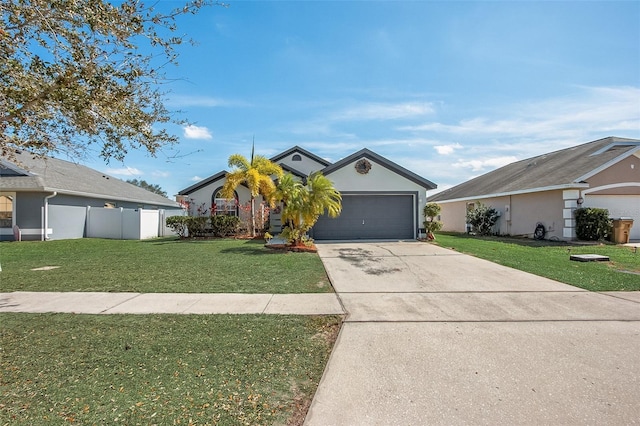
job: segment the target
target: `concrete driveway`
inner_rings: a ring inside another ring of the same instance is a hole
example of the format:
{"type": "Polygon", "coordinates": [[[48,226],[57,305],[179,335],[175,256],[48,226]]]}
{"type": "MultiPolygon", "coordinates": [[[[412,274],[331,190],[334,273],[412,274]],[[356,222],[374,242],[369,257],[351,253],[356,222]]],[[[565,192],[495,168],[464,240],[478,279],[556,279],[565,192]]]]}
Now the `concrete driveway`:
{"type": "Polygon", "coordinates": [[[362,243],[318,243],[317,247],[330,278],[345,308],[349,313],[306,420],[306,425],[538,424],[632,424],[640,422],[640,298],[637,293],[617,294],[592,293],[428,244],[415,242],[366,242],[362,243]]]}

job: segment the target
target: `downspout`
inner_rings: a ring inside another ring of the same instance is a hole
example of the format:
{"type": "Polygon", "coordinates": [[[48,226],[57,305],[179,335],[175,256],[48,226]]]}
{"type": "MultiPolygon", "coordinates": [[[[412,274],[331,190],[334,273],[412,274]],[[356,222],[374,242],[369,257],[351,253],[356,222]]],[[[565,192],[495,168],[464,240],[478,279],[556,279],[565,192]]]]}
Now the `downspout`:
{"type": "Polygon", "coordinates": [[[41,236],[41,240],[43,241],[48,240],[48,234],[49,212],[49,208],[48,210],[49,205],[48,201],[52,198],[56,196],[57,196],[57,192],[55,190],[53,193],[49,195],[44,197],[44,203],[43,226],[43,230],[41,236]]]}

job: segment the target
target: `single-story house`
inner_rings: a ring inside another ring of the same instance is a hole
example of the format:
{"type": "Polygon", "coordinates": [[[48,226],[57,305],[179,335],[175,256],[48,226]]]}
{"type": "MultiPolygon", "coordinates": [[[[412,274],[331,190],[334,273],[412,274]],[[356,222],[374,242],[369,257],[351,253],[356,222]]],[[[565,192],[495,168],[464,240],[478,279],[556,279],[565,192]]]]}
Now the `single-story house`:
{"type": "MultiPolygon", "coordinates": [[[[334,186],[342,194],[342,212],[338,218],[320,217],[310,234],[315,240],[378,239],[414,239],[418,237],[419,228],[423,227],[423,208],[426,203],[426,191],[437,188],[435,184],[367,149],[363,149],[335,163],[330,162],[302,148],[295,146],[269,159],[280,165],[283,169],[303,179],[313,172],[320,171],[333,182],[334,186]]],[[[179,192],[180,198],[194,205],[210,207],[215,206],[215,214],[238,214],[237,204],[244,205],[250,198],[247,188],[242,186],[238,187],[234,200],[225,200],[219,193],[225,181],[226,171],[221,171],[179,192]]],[[[276,209],[270,216],[270,232],[279,232],[282,226],[276,209]]]]}
{"type": "MultiPolygon", "coordinates": [[[[132,238],[125,235],[140,233],[140,229],[113,229],[123,223],[114,210],[119,210],[124,215],[132,214],[147,218],[154,216],[155,229],[143,231],[144,235],[165,235],[164,219],[159,216],[181,215],[185,213],[179,203],[93,169],[72,162],[48,157],[38,159],[26,152],[16,154],[16,161],[0,158],[0,240],[52,240],[81,238],[89,236],[102,236],[112,238],[132,238]],[[144,213],[149,210],[158,211],[154,214],[144,213]]],[[[146,223],[148,219],[138,219],[146,223]]],[[[131,225],[140,228],[140,224],[131,225]]]]}
{"type": "Polygon", "coordinates": [[[608,137],[580,145],[515,162],[429,197],[427,201],[438,203],[441,207],[441,220],[445,231],[466,232],[466,212],[478,202],[495,208],[501,215],[494,229],[499,234],[532,236],[538,224],[542,224],[546,232],[545,239],[572,240],[576,238],[573,211],[580,207],[608,208],[610,218],[627,217],[635,220],[629,236],[631,240],[640,240],[640,140],[614,137],[608,137]]]}

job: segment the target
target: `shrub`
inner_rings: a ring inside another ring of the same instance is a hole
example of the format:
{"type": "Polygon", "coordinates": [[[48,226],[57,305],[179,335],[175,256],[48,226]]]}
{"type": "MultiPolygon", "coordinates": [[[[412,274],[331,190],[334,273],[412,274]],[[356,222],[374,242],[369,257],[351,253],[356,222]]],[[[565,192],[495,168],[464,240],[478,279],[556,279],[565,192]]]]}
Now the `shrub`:
{"type": "Polygon", "coordinates": [[[609,213],[607,209],[595,208],[579,208],[574,211],[574,215],[576,222],[576,235],[578,239],[591,241],[600,240],[604,240],[611,234],[612,222],[609,218],[609,213]]]}
{"type": "Polygon", "coordinates": [[[303,245],[309,247],[313,246],[313,241],[303,230],[293,227],[285,226],[282,230],[280,236],[287,241],[287,245],[292,246],[299,245],[303,245]]]}
{"type": "Polygon", "coordinates": [[[226,237],[235,235],[239,232],[240,220],[238,217],[229,215],[218,215],[209,217],[201,216],[197,217],[187,216],[171,216],[166,219],[166,225],[182,238],[188,237],[198,237],[207,235],[209,233],[219,237],[226,237]]]}
{"type": "Polygon", "coordinates": [[[427,233],[427,236],[429,240],[435,239],[433,232],[439,231],[442,227],[442,222],[434,219],[440,214],[441,208],[437,203],[429,203],[424,206],[423,212],[425,219],[423,224],[427,233]]]}
{"type": "Polygon", "coordinates": [[[216,236],[221,237],[225,237],[229,236],[234,235],[239,231],[240,225],[240,220],[237,216],[227,215],[218,215],[214,216],[211,216],[210,220],[212,233],[216,236]]]}
{"type": "Polygon", "coordinates": [[[167,217],[165,222],[167,227],[168,227],[174,232],[181,238],[186,238],[188,229],[187,224],[189,217],[187,216],[171,216],[167,217]]]}
{"type": "Polygon", "coordinates": [[[476,233],[480,235],[491,235],[492,229],[499,217],[498,211],[492,207],[490,207],[478,202],[476,207],[468,211],[466,215],[466,222],[472,225],[476,233]]]}
{"type": "Polygon", "coordinates": [[[198,217],[189,217],[187,221],[188,233],[189,237],[193,237],[204,236],[206,233],[209,220],[209,217],[203,216],[198,217]]]}

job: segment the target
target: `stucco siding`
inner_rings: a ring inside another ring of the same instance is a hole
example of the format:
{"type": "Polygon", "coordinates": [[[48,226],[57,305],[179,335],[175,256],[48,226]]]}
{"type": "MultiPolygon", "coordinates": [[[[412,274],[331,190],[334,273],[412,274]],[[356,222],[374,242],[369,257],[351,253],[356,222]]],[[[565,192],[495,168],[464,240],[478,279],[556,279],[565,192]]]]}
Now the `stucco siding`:
{"type": "Polygon", "coordinates": [[[440,219],[443,225],[442,231],[451,232],[466,232],[466,202],[461,201],[459,202],[436,203],[441,206],[440,219]]]}
{"type": "Polygon", "coordinates": [[[361,174],[356,171],[355,166],[356,162],[344,166],[339,169],[334,171],[327,176],[334,184],[336,188],[341,191],[352,191],[356,190],[363,191],[385,191],[400,190],[404,191],[415,190],[420,190],[426,195],[425,189],[383,166],[373,161],[369,160],[372,166],[370,170],[367,174],[361,174]]]}
{"type": "Polygon", "coordinates": [[[565,223],[563,216],[564,203],[563,198],[563,191],[547,191],[528,194],[524,194],[511,197],[511,223],[508,235],[522,235],[533,236],[537,223],[541,223],[545,226],[547,239],[563,239],[563,230],[565,223]]]}
{"type": "MultiPolygon", "coordinates": [[[[15,194],[14,202],[15,224],[22,230],[22,240],[42,240],[42,225],[43,197],[42,193],[30,192],[19,192],[15,194]]],[[[10,241],[14,240],[13,229],[4,228],[0,236],[0,241],[10,241]]]]}
{"type": "Polygon", "coordinates": [[[606,169],[588,178],[588,181],[590,188],[594,188],[619,183],[640,182],[640,158],[634,155],[630,156],[631,157],[626,158],[606,169]]]}
{"type": "Polygon", "coordinates": [[[440,217],[443,224],[443,231],[456,232],[466,232],[466,212],[468,204],[479,201],[488,206],[495,208],[501,214],[494,228],[495,232],[504,235],[521,235],[532,236],[538,222],[542,223],[547,231],[546,238],[555,238],[562,239],[564,223],[563,216],[563,210],[564,204],[561,191],[545,191],[545,192],[490,198],[479,198],[473,201],[465,201],[438,203],[441,207],[440,217]]]}
{"type": "Polygon", "coordinates": [[[277,164],[283,164],[293,169],[301,172],[308,176],[310,173],[323,169],[325,166],[314,160],[309,158],[302,154],[297,153],[293,153],[279,160],[277,164]],[[293,156],[298,154],[302,159],[299,161],[293,161],[293,156]]]}
{"type": "Polygon", "coordinates": [[[42,220],[42,210],[44,205],[43,194],[41,193],[22,192],[17,194],[16,199],[16,225],[22,229],[30,229],[41,228],[42,220]]]}

